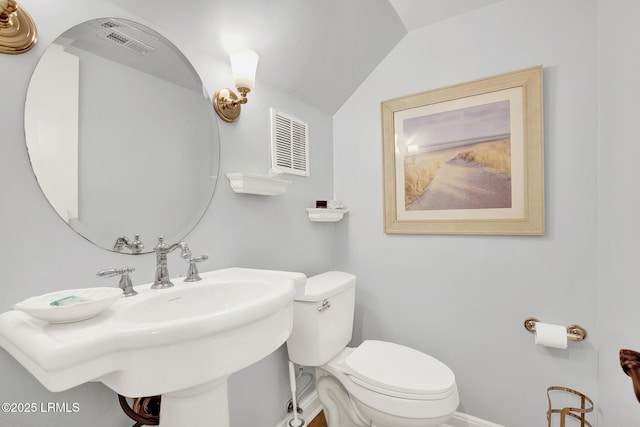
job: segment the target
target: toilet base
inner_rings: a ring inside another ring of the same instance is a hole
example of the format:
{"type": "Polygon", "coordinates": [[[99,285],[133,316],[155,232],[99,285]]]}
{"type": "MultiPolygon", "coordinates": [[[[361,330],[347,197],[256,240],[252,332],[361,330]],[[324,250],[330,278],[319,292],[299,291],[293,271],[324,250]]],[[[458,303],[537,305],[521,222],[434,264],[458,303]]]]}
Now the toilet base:
{"type": "Polygon", "coordinates": [[[332,376],[326,374],[317,377],[316,388],[318,396],[323,408],[328,427],[368,427],[372,424],[366,422],[358,412],[356,408],[351,405],[351,399],[345,388],[332,376]]]}
{"type": "Polygon", "coordinates": [[[336,377],[319,367],[317,371],[317,381],[316,388],[319,399],[323,407],[328,427],[438,427],[452,417],[453,413],[427,419],[408,418],[387,414],[365,404],[350,394],[336,377]]]}
{"type": "Polygon", "coordinates": [[[396,416],[390,416],[364,404],[356,399],[354,399],[354,402],[362,414],[367,418],[371,419],[371,427],[433,427],[440,426],[450,419],[452,415],[448,415],[436,418],[428,419],[418,419],[400,418],[396,416]]]}

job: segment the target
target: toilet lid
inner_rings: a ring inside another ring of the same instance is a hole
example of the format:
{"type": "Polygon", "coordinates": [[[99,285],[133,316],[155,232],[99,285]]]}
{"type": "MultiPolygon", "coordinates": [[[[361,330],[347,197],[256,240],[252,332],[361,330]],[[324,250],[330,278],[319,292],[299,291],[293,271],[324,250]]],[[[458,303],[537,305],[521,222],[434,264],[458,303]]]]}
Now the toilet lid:
{"type": "Polygon", "coordinates": [[[345,360],[348,374],[359,380],[355,382],[364,386],[371,385],[373,389],[379,389],[387,391],[427,396],[445,394],[455,387],[455,377],[453,372],[443,363],[433,357],[411,348],[388,342],[368,340],[364,342],[353,351],[345,360]]]}

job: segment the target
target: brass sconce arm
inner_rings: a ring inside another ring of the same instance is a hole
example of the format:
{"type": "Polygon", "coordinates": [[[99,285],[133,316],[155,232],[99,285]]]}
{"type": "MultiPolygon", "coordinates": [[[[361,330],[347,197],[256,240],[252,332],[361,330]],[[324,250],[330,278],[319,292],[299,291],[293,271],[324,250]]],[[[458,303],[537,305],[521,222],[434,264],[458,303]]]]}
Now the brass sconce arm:
{"type": "Polygon", "coordinates": [[[35,24],[30,15],[19,6],[15,0],[0,0],[0,53],[11,54],[18,54],[27,52],[36,44],[37,38],[37,32],[35,24]]]}
{"type": "Polygon", "coordinates": [[[9,28],[12,24],[12,16],[17,10],[17,5],[15,0],[9,0],[4,2],[7,4],[0,2],[0,28],[9,28]]]}
{"type": "Polygon", "coordinates": [[[238,119],[241,111],[241,105],[245,104],[249,101],[246,95],[250,92],[250,88],[241,87],[237,89],[241,96],[239,97],[232,89],[224,88],[216,91],[213,101],[213,105],[215,110],[221,119],[226,122],[233,122],[238,119]]]}

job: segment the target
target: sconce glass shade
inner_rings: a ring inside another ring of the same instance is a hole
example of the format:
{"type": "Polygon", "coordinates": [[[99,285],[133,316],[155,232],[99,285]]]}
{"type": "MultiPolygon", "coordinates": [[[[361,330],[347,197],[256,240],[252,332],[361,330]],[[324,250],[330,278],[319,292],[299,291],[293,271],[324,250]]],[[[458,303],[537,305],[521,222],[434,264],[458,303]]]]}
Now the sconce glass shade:
{"type": "Polygon", "coordinates": [[[250,49],[245,48],[243,49],[238,49],[230,53],[230,57],[233,79],[236,88],[245,88],[252,90],[255,84],[255,76],[259,57],[257,53],[250,49]]]}

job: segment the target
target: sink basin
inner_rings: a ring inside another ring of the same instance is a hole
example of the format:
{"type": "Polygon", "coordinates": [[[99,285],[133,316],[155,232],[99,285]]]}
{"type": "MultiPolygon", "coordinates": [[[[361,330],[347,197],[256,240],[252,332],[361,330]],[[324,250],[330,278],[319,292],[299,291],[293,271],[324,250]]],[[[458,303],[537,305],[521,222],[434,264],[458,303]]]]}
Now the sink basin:
{"type": "Polygon", "coordinates": [[[130,299],[130,304],[122,308],[120,315],[123,320],[132,322],[141,323],[171,322],[186,319],[192,319],[204,316],[217,316],[217,322],[220,327],[226,328],[235,322],[242,322],[247,321],[248,317],[260,316],[264,313],[269,313],[271,308],[278,309],[281,304],[281,297],[286,296],[285,288],[273,283],[256,281],[222,281],[215,284],[207,279],[210,275],[206,273],[201,276],[205,281],[168,289],[164,292],[147,292],[143,294],[142,298],[130,299]]]}
{"type": "Polygon", "coordinates": [[[294,295],[302,291],[307,277],[300,273],[234,268],[200,273],[203,281],[186,283],[174,278],[175,287],[153,291],[148,284],[134,287],[139,295],[119,299],[108,309],[92,319],[72,323],[52,324],[36,319],[21,311],[11,311],[0,314],[0,345],[16,359],[50,391],[62,391],[90,381],[100,381],[118,393],[130,397],[163,395],[160,418],[161,426],[228,426],[227,392],[227,376],[264,358],[283,344],[289,336],[292,327],[294,295]]]}

